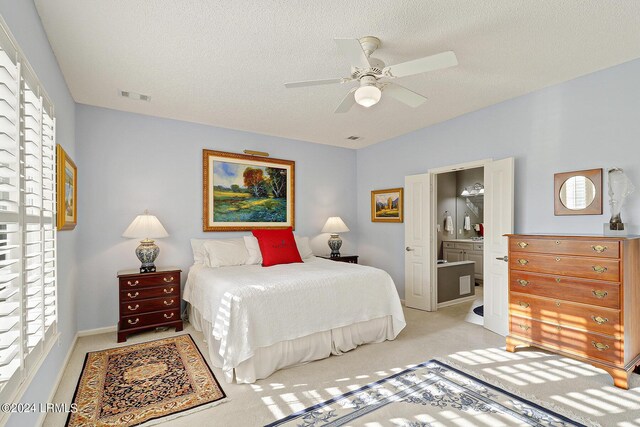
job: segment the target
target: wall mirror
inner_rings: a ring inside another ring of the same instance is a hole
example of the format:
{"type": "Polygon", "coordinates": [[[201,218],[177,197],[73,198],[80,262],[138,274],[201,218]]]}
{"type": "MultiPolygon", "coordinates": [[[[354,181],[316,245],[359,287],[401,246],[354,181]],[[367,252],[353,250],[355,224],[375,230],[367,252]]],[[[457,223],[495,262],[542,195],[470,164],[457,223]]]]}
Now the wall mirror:
{"type": "Polygon", "coordinates": [[[554,210],[555,215],[598,215],[602,214],[602,169],[592,169],[579,171],[560,173],[554,174],[554,210]]]}

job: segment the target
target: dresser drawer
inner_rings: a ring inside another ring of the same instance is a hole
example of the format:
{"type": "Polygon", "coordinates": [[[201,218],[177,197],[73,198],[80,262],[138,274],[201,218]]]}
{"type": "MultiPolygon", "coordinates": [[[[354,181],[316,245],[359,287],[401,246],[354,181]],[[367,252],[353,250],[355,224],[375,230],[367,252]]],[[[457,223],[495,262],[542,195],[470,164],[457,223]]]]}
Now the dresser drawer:
{"type": "Polygon", "coordinates": [[[124,329],[139,328],[145,326],[161,325],[166,323],[180,320],[180,309],[178,308],[172,310],[160,311],[142,314],[127,316],[122,316],[120,322],[119,329],[124,329]]]}
{"type": "Polygon", "coordinates": [[[169,309],[174,308],[179,308],[180,304],[180,297],[168,296],[161,298],[156,298],[143,300],[126,302],[121,303],[120,308],[120,312],[122,316],[126,316],[136,314],[169,309]]]}
{"type": "Polygon", "coordinates": [[[542,322],[536,320],[514,316],[510,316],[510,334],[517,337],[521,337],[543,348],[563,351],[580,357],[597,359],[616,364],[621,364],[623,357],[622,342],[612,337],[603,335],[580,331],[542,322]]]}
{"type": "Polygon", "coordinates": [[[620,309],[620,285],[617,283],[605,282],[561,276],[557,276],[525,272],[512,270],[510,276],[510,291],[552,298],[573,301],[593,305],[615,309],[620,309]]]}
{"type": "Polygon", "coordinates": [[[598,280],[613,281],[619,281],[619,261],[614,259],[577,257],[560,255],[545,255],[521,252],[512,252],[509,259],[510,267],[514,270],[518,270],[578,277],[598,280]]]}
{"type": "Polygon", "coordinates": [[[173,285],[169,285],[158,287],[141,288],[135,289],[124,290],[120,292],[120,301],[122,302],[135,301],[143,299],[171,296],[180,296],[180,287],[177,283],[173,285]]]}
{"type": "Polygon", "coordinates": [[[121,292],[122,291],[147,287],[171,284],[179,284],[180,280],[180,275],[173,272],[171,273],[163,273],[157,274],[151,273],[143,275],[145,276],[139,275],[132,277],[120,277],[119,282],[121,292]]]}
{"type": "Polygon", "coordinates": [[[619,241],[611,241],[595,239],[594,240],[570,239],[565,239],[561,238],[555,239],[531,238],[524,236],[515,236],[509,239],[510,251],[538,253],[547,253],[567,255],[613,258],[620,258],[620,252],[619,241]]]}
{"type": "Polygon", "coordinates": [[[622,334],[620,322],[620,311],[601,307],[556,300],[535,297],[525,294],[512,293],[510,295],[510,312],[515,315],[530,318],[557,325],[566,326],[585,331],[590,331],[615,336],[620,338],[622,334]]]}

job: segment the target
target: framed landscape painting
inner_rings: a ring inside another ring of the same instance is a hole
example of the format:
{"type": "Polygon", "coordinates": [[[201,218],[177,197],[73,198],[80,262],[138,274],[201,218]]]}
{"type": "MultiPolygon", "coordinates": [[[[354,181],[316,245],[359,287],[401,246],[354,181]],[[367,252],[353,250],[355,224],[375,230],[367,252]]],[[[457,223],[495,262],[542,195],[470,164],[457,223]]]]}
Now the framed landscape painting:
{"type": "Polygon", "coordinates": [[[294,218],[294,189],[295,161],[267,158],[209,150],[203,150],[203,231],[245,231],[255,229],[295,227],[294,218]]]}
{"type": "Polygon", "coordinates": [[[371,192],[371,222],[403,222],[403,188],[395,188],[393,189],[375,190],[371,192]]]}
{"type": "Polygon", "coordinates": [[[66,230],[75,229],[77,222],[77,169],[75,164],[58,143],[57,148],[57,230],[66,230]]]}

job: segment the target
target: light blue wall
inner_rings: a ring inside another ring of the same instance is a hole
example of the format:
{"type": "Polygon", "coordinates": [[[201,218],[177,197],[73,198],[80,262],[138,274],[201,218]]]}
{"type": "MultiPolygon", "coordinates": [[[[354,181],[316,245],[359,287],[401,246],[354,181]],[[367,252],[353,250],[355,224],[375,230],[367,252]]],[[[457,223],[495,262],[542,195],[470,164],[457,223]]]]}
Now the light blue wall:
{"type": "Polygon", "coordinates": [[[616,166],[623,167],[638,188],[629,199],[623,213],[623,220],[640,225],[640,59],[560,84],[359,150],[357,156],[358,251],[363,262],[383,268],[391,274],[402,297],[404,293],[404,224],[371,223],[369,209],[371,190],[404,186],[404,176],[425,173],[431,168],[457,164],[487,158],[515,157],[516,182],[515,203],[515,227],[517,232],[602,233],[602,224],[609,220],[608,195],[604,197],[604,215],[554,217],[553,212],[553,173],[575,170],[616,166]]]}
{"type": "MultiPolygon", "coordinates": [[[[189,238],[230,238],[245,233],[202,233],[202,148],[241,153],[245,148],[269,152],[272,157],[295,161],[296,234],[317,237],[328,216],[340,216],[352,230],[356,230],[355,181],[356,152],[352,150],[135,114],[77,104],[78,157],[82,168],[78,176],[82,183],[79,194],[79,269],[78,292],[87,296],[78,307],[78,325],[80,330],[116,325],[118,315],[116,274],[118,270],[140,267],[134,251],[138,241],[122,238],[121,234],[136,215],[148,209],[159,218],[171,237],[157,241],[161,252],[156,262],[157,266],[176,265],[183,269],[183,282],[192,260],[189,238]]],[[[343,253],[354,252],[356,232],[343,234],[343,253]]],[[[327,234],[316,238],[311,244],[316,252],[328,253],[327,234]]]]}
{"type": "MultiPolygon", "coordinates": [[[[53,102],[57,119],[57,140],[72,158],[76,160],[75,123],[75,103],[71,97],[41,24],[38,14],[32,1],[0,0],[0,12],[53,102]]],[[[58,284],[60,345],[55,345],[20,401],[27,403],[47,402],[58,373],[64,368],[63,363],[76,332],[76,247],[77,231],[66,231],[58,233],[58,284]]],[[[9,419],[8,426],[28,426],[35,425],[39,414],[15,414],[9,419]]],[[[78,164],[81,170],[83,165],[78,164]]]]}

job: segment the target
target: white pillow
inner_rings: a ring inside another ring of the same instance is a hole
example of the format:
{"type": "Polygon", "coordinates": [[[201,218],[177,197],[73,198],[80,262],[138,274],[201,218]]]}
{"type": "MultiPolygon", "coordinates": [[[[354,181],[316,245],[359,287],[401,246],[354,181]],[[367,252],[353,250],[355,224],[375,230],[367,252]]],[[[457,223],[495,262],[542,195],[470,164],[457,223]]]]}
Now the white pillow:
{"type": "Polygon", "coordinates": [[[194,264],[207,264],[207,254],[203,246],[208,239],[190,239],[191,244],[193,253],[194,264]]]}
{"type": "Polygon", "coordinates": [[[301,237],[295,236],[296,245],[301,258],[304,259],[312,257],[314,255],[310,247],[309,238],[307,237],[301,237]]]}
{"type": "Polygon", "coordinates": [[[262,264],[263,259],[262,258],[261,252],[257,238],[252,235],[250,236],[244,236],[244,241],[248,254],[248,258],[246,263],[247,265],[262,264]]]}
{"type": "Polygon", "coordinates": [[[208,256],[208,261],[207,266],[216,268],[220,267],[242,265],[246,264],[248,258],[248,254],[243,238],[233,238],[231,239],[213,239],[205,241],[203,246],[208,256]]]}

